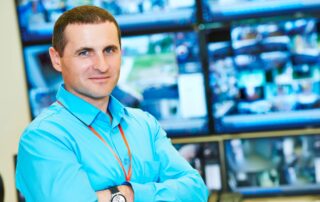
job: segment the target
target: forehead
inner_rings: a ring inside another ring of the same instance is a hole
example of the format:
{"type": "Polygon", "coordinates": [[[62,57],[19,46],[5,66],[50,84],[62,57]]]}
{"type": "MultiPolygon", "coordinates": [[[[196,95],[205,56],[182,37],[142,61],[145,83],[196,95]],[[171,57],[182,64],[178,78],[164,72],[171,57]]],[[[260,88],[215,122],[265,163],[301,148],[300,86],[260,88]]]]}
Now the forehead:
{"type": "Polygon", "coordinates": [[[118,32],[116,25],[112,22],[106,21],[106,22],[91,24],[69,24],[66,28],[64,32],[64,36],[66,40],[66,46],[70,45],[77,46],[92,46],[100,44],[101,45],[111,44],[114,45],[119,45],[118,32]]]}

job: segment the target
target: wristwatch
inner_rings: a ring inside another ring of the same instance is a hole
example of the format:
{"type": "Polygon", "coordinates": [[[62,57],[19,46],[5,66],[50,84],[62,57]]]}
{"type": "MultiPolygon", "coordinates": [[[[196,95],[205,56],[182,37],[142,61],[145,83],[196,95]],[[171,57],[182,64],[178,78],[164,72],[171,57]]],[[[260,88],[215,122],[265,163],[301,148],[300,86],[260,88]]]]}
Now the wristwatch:
{"type": "Polygon", "coordinates": [[[126,200],[125,196],[121,193],[117,187],[112,187],[110,188],[111,194],[111,202],[126,202],[126,200]]]}

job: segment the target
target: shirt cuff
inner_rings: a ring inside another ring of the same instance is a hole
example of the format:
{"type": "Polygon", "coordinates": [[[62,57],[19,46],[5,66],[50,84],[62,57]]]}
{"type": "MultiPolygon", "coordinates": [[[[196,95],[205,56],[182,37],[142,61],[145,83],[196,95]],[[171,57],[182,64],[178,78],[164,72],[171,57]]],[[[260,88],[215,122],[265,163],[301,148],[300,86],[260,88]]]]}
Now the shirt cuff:
{"type": "Polygon", "coordinates": [[[154,194],[153,183],[141,184],[133,182],[130,182],[132,186],[134,193],[134,201],[141,202],[147,202],[154,201],[154,194]]]}

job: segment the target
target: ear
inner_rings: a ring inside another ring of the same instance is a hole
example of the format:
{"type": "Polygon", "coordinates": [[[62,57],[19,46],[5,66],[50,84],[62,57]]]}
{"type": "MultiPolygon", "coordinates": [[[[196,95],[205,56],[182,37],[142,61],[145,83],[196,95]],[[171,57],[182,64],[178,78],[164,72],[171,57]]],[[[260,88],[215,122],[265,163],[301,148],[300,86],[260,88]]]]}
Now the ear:
{"type": "Polygon", "coordinates": [[[52,47],[49,48],[49,53],[53,67],[54,67],[54,69],[60,72],[62,71],[61,62],[61,58],[58,51],[57,51],[52,47]]]}

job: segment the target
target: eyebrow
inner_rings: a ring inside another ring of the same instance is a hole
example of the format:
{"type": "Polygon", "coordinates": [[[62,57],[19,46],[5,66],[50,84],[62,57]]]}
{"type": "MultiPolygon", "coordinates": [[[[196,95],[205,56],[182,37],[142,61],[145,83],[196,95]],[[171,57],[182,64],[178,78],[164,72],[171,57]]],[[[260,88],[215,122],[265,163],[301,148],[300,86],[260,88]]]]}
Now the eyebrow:
{"type": "Polygon", "coordinates": [[[111,48],[120,49],[119,46],[118,46],[111,44],[105,47],[104,48],[104,49],[111,48]]]}

